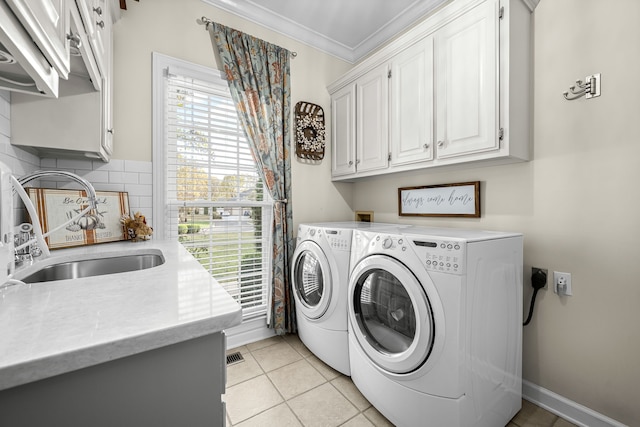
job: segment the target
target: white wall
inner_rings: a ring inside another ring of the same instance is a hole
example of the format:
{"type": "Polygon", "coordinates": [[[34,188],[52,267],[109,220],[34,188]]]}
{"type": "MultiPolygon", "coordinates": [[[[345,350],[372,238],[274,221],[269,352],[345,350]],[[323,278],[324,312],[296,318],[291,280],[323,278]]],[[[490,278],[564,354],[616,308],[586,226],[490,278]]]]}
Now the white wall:
{"type": "Polygon", "coordinates": [[[535,11],[534,128],[534,160],[528,163],[453,171],[424,171],[369,179],[353,184],[353,210],[374,210],[376,221],[519,231],[525,235],[525,314],[531,293],[529,278],[531,266],[572,273],[573,296],[561,299],[548,288],[539,292],[533,320],[524,330],[523,373],[525,379],[625,424],[640,425],[640,407],[637,403],[637,385],[640,381],[640,252],[638,248],[640,199],[634,186],[640,181],[640,100],[635,83],[640,75],[640,2],[636,0],[542,0],[535,11]],[[397,217],[397,187],[481,180],[482,218],[461,220],[443,219],[404,220],[397,217]],[[597,72],[602,73],[602,96],[591,100],[566,101],[561,95],[575,80],[597,72]]]}
{"type": "MultiPolygon", "coordinates": [[[[152,157],[151,124],[151,53],[157,52],[217,69],[210,37],[204,26],[196,24],[196,19],[203,16],[297,52],[297,57],[291,61],[292,101],[292,110],[296,103],[303,100],[321,105],[325,111],[325,116],[329,116],[330,99],[325,87],[350,68],[349,64],[245,20],[196,0],[155,0],[127,3],[128,10],[122,12],[122,18],[114,25],[114,158],[150,161],[152,157]]],[[[350,185],[335,186],[330,183],[330,157],[326,156],[322,162],[307,164],[297,159],[292,148],[293,198],[292,196],[295,227],[299,222],[322,221],[351,218],[352,213],[348,203],[351,197],[350,185]]],[[[330,126],[326,132],[330,136],[330,126]]]]}

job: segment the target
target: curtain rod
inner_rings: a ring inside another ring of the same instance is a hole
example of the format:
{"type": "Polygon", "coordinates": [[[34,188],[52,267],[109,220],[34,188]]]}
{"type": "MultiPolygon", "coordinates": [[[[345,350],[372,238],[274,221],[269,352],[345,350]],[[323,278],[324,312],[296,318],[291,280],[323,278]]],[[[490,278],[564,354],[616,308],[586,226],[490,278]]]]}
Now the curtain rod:
{"type": "MultiPolygon", "coordinates": [[[[200,25],[205,25],[205,29],[209,30],[208,29],[209,24],[211,24],[215,22],[205,16],[201,16],[203,17],[196,19],[196,22],[200,25]]],[[[290,54],[293,59],[297,56],[297,52],[291,51],[290,50],[290,54]]]]}

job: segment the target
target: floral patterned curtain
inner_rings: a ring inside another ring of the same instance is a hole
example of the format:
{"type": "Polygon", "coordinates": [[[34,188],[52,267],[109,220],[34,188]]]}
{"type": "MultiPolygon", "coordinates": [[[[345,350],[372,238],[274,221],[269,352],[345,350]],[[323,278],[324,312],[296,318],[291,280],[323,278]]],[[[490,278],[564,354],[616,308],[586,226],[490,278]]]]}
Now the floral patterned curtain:
{"type": "Polygon", "coordinates": [[[279,335],[296,332],[295,309],[290,280],[290,263],[293,252],[291,193],[290,128],[291,103],[290,96],[290,51],[217,23],[210,23],[208,27],[214,46],[218,50],[233,99],[259,171],[267,188],[275,201],[273,236],[273,264],[271,298],[271,310],[267,325],[279,335]]]}

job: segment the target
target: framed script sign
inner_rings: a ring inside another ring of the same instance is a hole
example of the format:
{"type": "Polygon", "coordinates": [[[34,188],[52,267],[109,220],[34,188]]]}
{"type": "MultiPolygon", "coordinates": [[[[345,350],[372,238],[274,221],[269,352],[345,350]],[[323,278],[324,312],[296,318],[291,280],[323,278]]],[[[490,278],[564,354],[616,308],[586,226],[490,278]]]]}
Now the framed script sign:
{"type": "MultiPolygon", "coordinates": [[[[50,249],[54,249],[125,240],[128,238],[120,219],[124,215],[129,215],[129,209],[128,192],[96,191],[97,199],[97,209],[72,222],[65,227],[53,233],[45,239],[50,249]]],[[[36,208],[44,233],[54,229],[75,216],[88,206],[87,198],[84,190],[73,190],[34,188],[27,188],[28,195],[36,208]]]]}
{"type": "Polygon", "coordinates": [[[456,217],[471,217],[476,218],[480,217],[480,181],[459,183],[429,186],[398,188],[398,207],[400,216],[456,217]]]}

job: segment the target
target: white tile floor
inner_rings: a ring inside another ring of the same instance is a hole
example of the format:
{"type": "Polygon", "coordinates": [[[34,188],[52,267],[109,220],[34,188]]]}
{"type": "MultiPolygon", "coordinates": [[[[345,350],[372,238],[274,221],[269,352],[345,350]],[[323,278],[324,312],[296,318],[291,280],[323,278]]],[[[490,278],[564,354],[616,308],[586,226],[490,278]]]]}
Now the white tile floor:
{"type": "MultiPolygon", "coordinates": [[[[240,351],[245,361],[228,366],[226,401],[227,407],[227,426],[250,427],[288,426],[307,427],[352,427],[393,426],[360,393],[349,378],[330,368],[314,356],[294,334],[283,337],[275,337],[230,350],[228,354],[240,351]]],[[[506,427],[570,427],[574,425],[543,409],[523,400],[523,408],[506,427]]]]}

